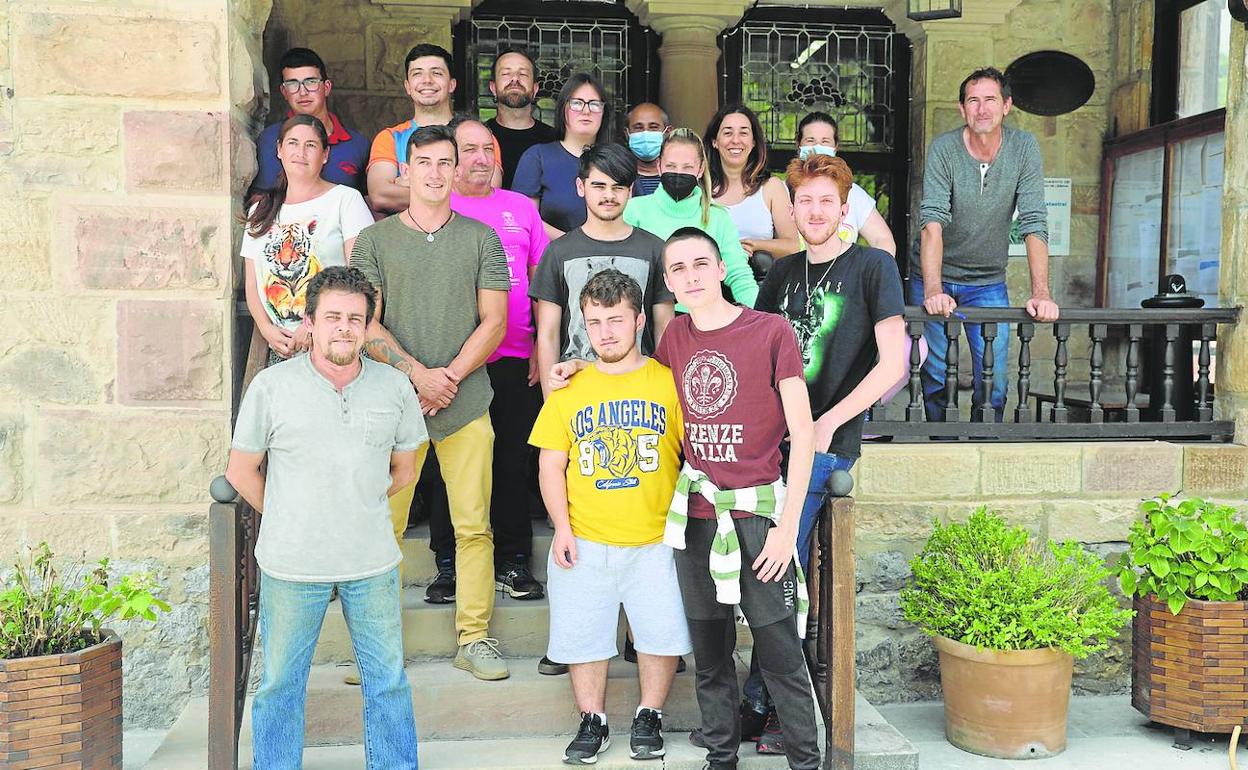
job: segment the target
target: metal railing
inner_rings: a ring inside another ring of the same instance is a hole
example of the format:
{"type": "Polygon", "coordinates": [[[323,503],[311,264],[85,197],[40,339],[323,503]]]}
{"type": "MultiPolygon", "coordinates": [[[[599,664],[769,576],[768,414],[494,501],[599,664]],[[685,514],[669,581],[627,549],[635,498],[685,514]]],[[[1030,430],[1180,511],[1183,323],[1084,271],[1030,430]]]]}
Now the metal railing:
{"type": "Polygon", "coordinates": [[[921,307],[908,306],[904,315],[910,343],[909,386],[888,405],[873,406],[865,432],[882,436],[1074,440],[1097,439],[1232,439],[1234,421],[1214,419],[1214,389],[1211,377],[1211,350],[1220,324],[1236,324],[1241,308],[1195,309],[1112,309],[1064,308],[1056,322],[1037,322],[1021,308],[960,307],[953,318],[928,315],[921,307]],[[944,389],[948,399],[940,421],[929,420],[925,409],[920,340],[927,322],[941,325],[948,345],[944,389]],[[1016,397],[1011,422],[1008,408],[1002,422],[997,424],[989,395],[994,373],[1007,362],[996,362],[992,344],[999,332],[998,324],[1012,324],[1016,337],[1017,366],[1011,389],[1016,397]],[[984,354],[976,410],[969,420],[963,419],[959,403],[959,347],[969,324],[976,324],[983,339],[984,354]],[[1087,398],[1074,398],[1069,374],[1071,337],[1078,327],[1086,328],[1089,344],[1087,398]],[[1032,347],[1041,334],[1051,334],[1054,341],[1052,393],[1034,391],[1032,347]],[[1121,342],[1124,375],[1120,392],[1110,393],[1106,384],[1106,348],[1109,341],[1121,342]],[[1193,380],[1186,379],[1186,341],[1198,346],[1193,380]],[[1150,380],[1156,384],[1142,409],[1143,385],[1150,380]],[[1151,347],[1152,359],[1143,363],[1142,348],[1151,347]]]}

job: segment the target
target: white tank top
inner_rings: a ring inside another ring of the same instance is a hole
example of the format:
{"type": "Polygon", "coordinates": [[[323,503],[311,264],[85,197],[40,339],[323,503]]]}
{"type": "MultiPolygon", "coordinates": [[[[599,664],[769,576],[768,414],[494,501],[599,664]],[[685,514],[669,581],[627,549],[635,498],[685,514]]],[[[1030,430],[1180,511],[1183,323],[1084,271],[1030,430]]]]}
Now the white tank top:
{"type": "Polygon", "coordinates": [[[762,186],[760,189],[737,204],[725,206],[729,213],[742,239],[773,239],[775,235],[773,218],[764,198],[764,190],[762,186]]]}

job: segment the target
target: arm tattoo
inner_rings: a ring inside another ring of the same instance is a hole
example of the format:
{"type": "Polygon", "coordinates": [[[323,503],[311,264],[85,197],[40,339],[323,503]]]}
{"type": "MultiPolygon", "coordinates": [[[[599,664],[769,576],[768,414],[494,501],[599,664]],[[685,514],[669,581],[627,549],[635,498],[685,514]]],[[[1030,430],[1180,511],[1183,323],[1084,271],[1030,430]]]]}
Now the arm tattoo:
{"type": "Polygon", "coordinates": [[[410,362],[394,351],[388,341],[381,337],[377,337],[366,342],[364,348],[371,358],[377,361],[389,364],[410,377],[412,370],[410,362]]]}

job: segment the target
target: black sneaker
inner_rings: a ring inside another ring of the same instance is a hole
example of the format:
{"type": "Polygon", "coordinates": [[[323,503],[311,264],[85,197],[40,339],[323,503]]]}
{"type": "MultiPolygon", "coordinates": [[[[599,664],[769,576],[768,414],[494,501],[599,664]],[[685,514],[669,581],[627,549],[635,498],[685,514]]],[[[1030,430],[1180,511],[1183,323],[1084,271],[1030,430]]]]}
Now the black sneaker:
{"type": "Polygon", "coordinates": [[[785,744],[781,724],[774,706],[767,714],[763,729],[757,743],[756,749],[759,754],[772,754],[776,755],[785,754],[785,744]]]}
{"type": "Polygon", "coordinates": [[[436,560],[438,571],[437,577],[426,589],[425,601],[428,603],[441,604],[453,603],[456,598],[456,572],[453,557],[445,559],[439,556],[436,560]]]}
{"type": "Polygon", "coordinates": [[[633,759],[644,760],[658,758],[665,755],[664,741],[661,735],[662,725],[660,713],[652,709],[644,708],[635,716],[630,731],[630,754],[633,759]]]}
{"type": "Polygon", "coordinates": [[[563,758],[564,763],[573,765],[586,764],[596,764],[598,756],[610,746],[609,729],[596,714],[581,712],[582,719],[575,737],[565,750],[563,758]]]}
{"type": "Polygon", "coordinates": [[[553,661],[544,655],[538,663],[538,672],[543,675],[554,676],[564,675],[568,673],[569,669],[568,664],[553,661]]]}
{"type": "MultiPolygon", "coordinates": [[[[631,638],[626,635],[623,657],[625,661],[636,664],[638,662],[636,649],[631,638]]],[[[687,664],[683,657],[679,657],[677,665],[676,674],[683,673],[687,670],[687,664]]]]}
{"type": "Polygon", "coordinates": [[[533,576],[528,565],[528,559],[524,557],[518,557],[504,563],[496,569],[495,587],[497,591],[505,592],[515,599],[524,600],[532,600],[544,598],[544,588],[533,576]]]}
{"type": "MultiPolygon", "coordinates": [[[[747,701],[743,700],[740,706],[741,738],[743,742],[757,742],[763,733],[767,722],[768,712],[757,712],[747,701]]],[[[776,713],[772,709],[771,713],[776,713]]]]}

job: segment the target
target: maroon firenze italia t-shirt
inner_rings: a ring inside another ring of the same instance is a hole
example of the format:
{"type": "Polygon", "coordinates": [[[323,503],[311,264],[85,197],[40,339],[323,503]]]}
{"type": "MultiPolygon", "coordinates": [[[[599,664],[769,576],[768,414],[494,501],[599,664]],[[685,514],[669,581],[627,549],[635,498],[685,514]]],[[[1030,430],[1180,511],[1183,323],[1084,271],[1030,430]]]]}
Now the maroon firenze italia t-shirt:
{"type": "MultiPolygon", "coordinates": [[[[667,327],[653,358],[672,369],[685,419],[684,453],[688,464],[706,474],[720,489],[735,489],[768,484],[780,477],[780,444],[788,431],[777,383],[792,377],[803,378],[803,365],[793,329],[782,317],[745,308],[739,317],[725,327],[711,331],[698,331],[689,315],[678,316],[667,327]]],[[[714,518],[713,506],[698,494],[690,497],[689,515],[696,518],[714,518]]],[[[734,512],[735,518],[753,515],[734,512]]]]}

